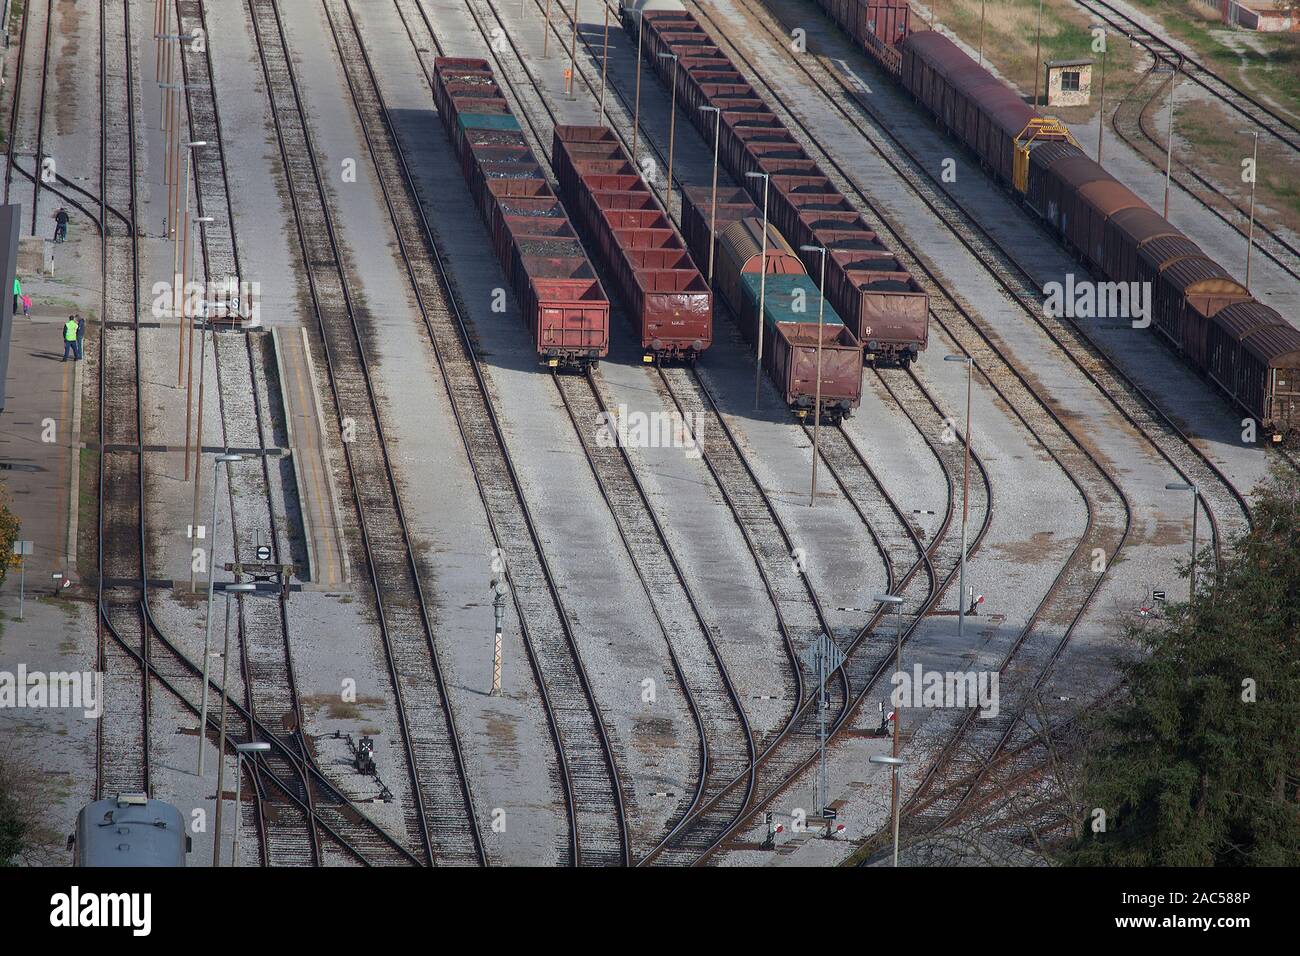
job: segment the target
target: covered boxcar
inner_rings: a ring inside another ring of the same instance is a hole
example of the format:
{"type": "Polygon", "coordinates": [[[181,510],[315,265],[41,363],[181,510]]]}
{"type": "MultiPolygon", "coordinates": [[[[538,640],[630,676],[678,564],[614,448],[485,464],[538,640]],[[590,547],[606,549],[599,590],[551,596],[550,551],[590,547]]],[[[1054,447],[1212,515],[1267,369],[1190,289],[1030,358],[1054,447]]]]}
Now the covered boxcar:
{"type": "Polygon", "coordinates": [[[490,229],[493,248],[508,277],[541,360],[550,366],[587,365],[608,354],[609,304],[599,280],[568,220],[567,212],[552,191],[485,59],[438,57],[434,67],[434,96],[437,107],[483,220],[490,229]]]}
{"type": "Polygon", "coordinates": [[[578,223],[613,279],[637,330],[646,361],[673,359],[695,360],[712,341],[712,294],[679,234],[609,128],[601,126],[559,126],[554,126],[552,162],[564,201],[574,210],[578,223]]]}

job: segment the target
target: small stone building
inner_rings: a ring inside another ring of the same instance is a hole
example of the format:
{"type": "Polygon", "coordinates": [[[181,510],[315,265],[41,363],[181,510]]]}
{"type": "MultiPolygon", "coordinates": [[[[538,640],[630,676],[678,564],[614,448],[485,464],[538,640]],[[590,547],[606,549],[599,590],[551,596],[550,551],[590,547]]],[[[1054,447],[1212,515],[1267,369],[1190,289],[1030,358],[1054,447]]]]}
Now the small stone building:
{"type": "Polygon", "coordinates": [[[1085,58],[1068,60],[1053,60],[1046,63],[1046,77],[1047,105],[1065,107],[1087,105],[1090,101],[1094,60],[1085,58]]]}

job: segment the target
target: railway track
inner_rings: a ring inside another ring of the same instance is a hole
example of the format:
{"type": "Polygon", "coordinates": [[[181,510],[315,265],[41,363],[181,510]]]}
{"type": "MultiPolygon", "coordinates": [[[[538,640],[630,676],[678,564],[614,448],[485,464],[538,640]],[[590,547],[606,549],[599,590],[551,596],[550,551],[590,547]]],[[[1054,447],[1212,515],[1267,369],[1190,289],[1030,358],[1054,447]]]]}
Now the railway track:
{"type": "Polygon", "coordinates": [[[140,267],[136,237],[135,87],[130,38],[130,10],[128,0],[101,0],[99,49],[101,105],[100,182],[101,273],[103,277],[97,367],[99,407],[97,605],[98,668],[104,676],[104,713],[97,725],[97,799],[105,799],[129,792],[151,793],[150,752],[151,689],[148,674],[149,641],[144,606],[147,573],[143,503],[145,495],[140,384],[140,346],[137,319],[140,267]],[[109,453],[109,445],[127,445],[127,452],[109,453]]]}
{"type": "Polygon", "coordinates": [[[435,645],[432,626],[388,451],[357,315],[277,4],[272,0],[249,0],[248,6],[289,191],[313,309],[319,325],[319,343],[337,414],[339,434],[356,437],[342,442],[368,573],[395,698],[409,777],[410,799],[403,802],[408,832],[427,862],[448,865],[486,863],[485,853],[435,645]]]}
{"type": "MultiPolygon", "coordinates": [[[[615,515],[619,531],[649,597],[659,625],[665,635],[675,671],[685,691],[700,734],[700,771],[692,797],[667,833],[655,843],[646,857],[672,853],[687,821],[699,807],[715,798],[736,778],[748,774],[755,762],[755,746],[753,734],[734,686],[699,603],[675,557],[665,531],[634,468],[626,447],[603,447],[595,440],[603,421],[608,423],[610,413],[593,372],[584,377],[557,376],[556,384],[586,452],[606,504],[615,515]]],[[[740,799],[747,800],[750,787],[739,788],[740,799]]]]}
{"type": "MultiPolygon", "coordinates": [[[[312,800],[304,801],[295,774],[284,769],[297,761],[295,746],[281,738],[278,732],[254,718],[246,706],[227,693],[227,734],[229,741],[259,739],[271,744],[271,753],[255,759],[265,764],[253,778],[261,796],[276,804],[275,813],[293,811],[312,814],[315,827],[354,863],[371,866],[420,865],[422,860],[357,810],[352,801],[310,764],[303,768],[312,788],[312,800]]],[[[148,622],[153,632],[152,651],[147,668],[154,682],[182,704],[196,719],[200,713],[202,671],[158,629],[151,617],[148,622]]],[[[220,686],[212,689],[218,696],[215,709],[210,699],[206,732],[213,738],[219,731],[220,686]]],[[[137,666],[145,665],[140,653],[127,651],[137,666]]],[[[251,822],[257,824],[264,847],[267,835],[260,832],[260,810],[251,822]]],[[[334,858],[325,853],[326,862],[334,858]]]]}
{"type": "Polygon", "coordinates": [[[1073,0],[1076,4],[1100,20],[1109,24],[1126,38],[1142,47],[1156,60],[1176,69],[1233,110],[1291,149],[1300,152],[1300,126],[1251,95],[1239,89],[1200,61],[1172,45],[1169,41],[1152,33],[1130,16],[1104,0],[1073,0]]]}
{"type": "Polygon", "coordinates": [[[47,80],[49,65],[53,0],[31,0],[23,7],[13,96],[11,101],[8,139],[9,161],[6,165],[4,190],[6,203],[10,202],[11,183],[17,155],[28,152],[33,158],[33,175],[23,174],[32,184],[31,226],[32,236],[36,234],[37,215],[42,181],[41,171],[44,147],[47,80]],[[23,90],[33,82],[38,82],[37,107],[34,115],[21,109],[23,90]],[[26,53],[29,31],[40,38],[40,59],[29,61],[26,53]],[[26,78],[29,69],[33,75],[26,78]]]}
{"type": "MultiPolygon", "coordinates": [[[[613,749],[594,699],[569,620],[506,445],[462,309],[455,295],[401,144],[383,99],[349,2],[327,0],[326,9],[399,245],[485,508],[495,545],[504,557],[511,595],[556,747],[569,824],[569,860],[576,865],[624,865],[630,860],[623,790],[613,749]]],[[[397,4],[412,46],[427,53],[442,48],[422,8],[412,3],[397,4]]]]}
{"type": "MultiPolygon", "coordinates": [[[[1015,268],[1004,270],[1020,282],[1009,282],[1002,271],[995,272],[1005,289],[1015,295],[1091,381],[1095,383],[1128,420],[1145,434],[1163,458],[1176,470],[1203,489],[1218,554],[1226,541],[1218,516],[1228,519],[1228,535],[1249,526],[1249,515],[1243,499],[1220,472],[1132,381],[1121,374],[1071,326],[1039,316],[1037,293],[1026,271],[1008,251],[1000,248],[982,228],[939,191],[925,186],[916,172],[923,165],[909,152],[910,167],[885,153],[875,138],[840,107],[842,112],[945,221],[961,225],[954,231],[982,262],[998,262],[1015,268]]],[[[1085,606],[1101,582],[1090,570],[1084,539],[1053,586],[1052,594],[1073,595],[1081,610],[1063,631],[1050,614],[1048,631],[1059,632],[1055,641],[1039,632],[1022,634],[1000,668],[1005,688],[1009,674],[1038,671],[1035,677],[1013,681],[1013,705],[994,721],[975,721],[973,711],[965,713],[960,730],[929,769],[922,788],[929,797],[923,811],[914,811],[914,826],[933,827],[950,820],[969,805],[974,789],[1019,733],[1026,733],[1025,706],[1047,680],[1085,606]],[[940,782],[973,777],[972,785],[955,791],[940,782]],[[933,796],[939,791],[947,795],[942,799],[933,796]]],[[[1098,489],[1110,484],[1112,503],[1103,512],[1113,517],[1099,526],[1095,509],[1090,507],[1089,537],[1101,547],[1109,563],[1127,534],[1119,529],[1114,495],[1123,493],[1098,466],[1089,470],[1098,489]]],[[[839,87],[869,113],[874,113],[864,98],[835,75],[839,87]]],[[[825,93],[825,85],[799,60],[802,67],[825,93]]],[[[890,134],[893,145],[904,152],[905,148],[890,134]]],[[[1080,473],[1069,466],[1066,472],[1076,478],[1080,473]]],[[[1044,616],[1040,606],[1034,617],[1041,622],[1044,616]]],[[[826,99],[835,104],[838,98],[828,94],[826,99]]]]}
{"type": "MultiPolygon", "coordinates": [[[[791,730],[794,715],[808,693],[796,657],[821,634],[834,635],[812,584],[802,569],[790,574],[795,545],[773,505],[748,463],[732,430],[724,420],[706,383],[693,369],[660,369],[658,379],[667,401],[684,417],[697,414],[705,423],[704,434],[728,436],[725,442],[712,443],[697,436],[706,462],[748,544],[774,608],[793,677],[794,702],[791,718],[759,745],[766,748],[791,730]]],[[[701,851],[716,845],[718,839],[745,811],[758,775],[748,771],[734,778],[714,797],[704,802],[642,859],[641,863],[688,863],[698,861],[701,851]]],[[[514,46],[518,66],[496,59],[517,99],[526,105],[534,140],[544,142],[546,129],[538,130],[534,105],[554,122],[554,113],[539,92],[540,85],[527,71],[522,53],[514,46]]],[[[831,711],[839,713],[851,695],[843,671],[832,676],[831,711]]],[[[596,93],[590,78],[582,75],[590,93],[596,93]]],[[[497,15],[497,21],[507,37],[511,33],[497,15]]],[[[626,146],[626,135],[615,129],[626,146]]],[[[568,15],[563,6],[557,7],[561,15],[568,15]]]]}
{"type": "MultiPolygon", "coordinates": [[[[143,483],[140,454],[128,452],[100,454],[100,569],[128,571],[134,561],[142,565],[129,580],[100,573],[100,667],[105,673],[105,715],[98,726],[97,794],[102,797],[149,788],[148,728],[152,687],[160,686],[197,717],[201,671],[163,634],[149,613],[144,561],[145,517],[140,505],[143,483]],[[114,551],[105,554],[105,540],[113,542],[114,551]],[[135,466],[119,469],[119,459],[135,466]],[[114,625],[127,622],[130,631],[114,625]]],[[[101,87],[107,121],[102,124],[100,218],[71,196],[59,195],[96,225],[104,222],[101,256],[120,270],[106,272],[104,315],[118,324],[102,326],[99,338],[101,413],[101,449],[106,436],[137,439],[123,444],[138,446],[139,420],[138,361],[124,368],[106,363],[107,355],[120,364],[123,352],[138,360],[138,342],[119,341],[138,334],[130,289],[138,286],[137,257],[133,240],[135,162],[132,111],[133,60],[110,58],[108,35],[115,26],[124,50],[130,11],[126,2],[101,4],[101,87]],[[117,419],[110,422],[102,396],[111,375],[111,389],[127,397],[112,406],[117,419]],[[110,154],[126,145],[129,161],[110,154]],[[129,212],[125,214],[109,200],[116,200],[129,212]]],[[[360,814],[313,768],[306,774],[316,797],[298,805],[303,814],[319,814],[318,826],[351,861],[366,864],[399,864],[415,862],[394,840],[360,814]]],[[[276,818],[291,811],[304,792],[290,771],[296,753],[231,699],[230,741],[258,737],[272,741],[273,750],[258,767],[249,821],[265,845],[264,796],[277,802],[276,818]]],[[[217,733],[219,701],[209,712],[208,733],[217,733]]]]}
{"type": "MultiPolygon", "coordinates": [[[[756,783],[750,776],[764,777],[763,773],[738,777],[730,788],[705,805],[689,821],[690,826],[683,826],[675,853],[670,856],[659,850],[649,856],[648,860],[659,862],[694,863],[706,858],[754,807],[746,806],[752,798],[738,799],[742,788],[752,789],[756,783]]],[[[803,708],[796,707],[795,716],[763,742],[764,750],[758,759],[765,772],[770,768],[780,770],[779,764],[783,760],[793,766],[803,767],[813,757],[807,756],[810,748],[815,748],[815,736],[818,717],[816,706],[801,693],[797,696],[803,708]]],[[[701,378],[697,374],[691,383],[697,391],[695,409],[697,413],[707,415],[707,420],[716,426],[708,431],[713,434],[726,434],[731,437],[730,448],[735,455],[724,460],[722,465],[724,477],[719,479],[720,487],[727,493],[727,474],[732,478],[731,487],[740,489],[741,498],[753,495],[757,482],[750,473],[748,482],[736,482],[735,477],[742,468],[747,471],[748,467],[729,428],[721,418],[701,378]],[[699,402],[701,395],[707,402],[699,402]]],[[[837,727],[841,726],[849,713],[851,693],[847,675],[851,667],[837,672],[832,685],[828,707],[832,724],[837,727]]],[[[943,417],[931,403],[928,410],[933,417],[933,426],[928,432],[922,428],[922,434],[932,436],[942,433],[943,417]]],[[[951,501],[953,468],[959,466],[962,446],[957,444],[958,462],[948,461],[945,475],[949,483],[949,497],[951,501]]],[[[610,112],[607,117],[626,146],[627,139],[614,112],[610,112]]],[[[596,91],[595,83],[580,69],[579,74],[591,93],[596,91]]],[[[774,574],[788,578],[779,562],[769,562],[774,574]]],[[[872,625],[859,631],[854,640],[855,649],[864,638],[872,625]]],[[[742,510],[732,507],[743,530],[746,526],[742,510]]],[[[938,600],[942,592],[931,588],[931,602],[938,600]]],[[[558,12],[572,21],[572,17],[561,4],[558,12]]],[[[763,548],[751,544],[756,557],[762,556],[763,548]]],[[[677,394],[668,388],[674,402],[683,408],[677,394]]],[[[985,475],[982,501],[987,501],[987,479],[985,475]]],[[[589,52],[595,55],[586,36],[583,40],[589,52]]],[[[767,548],[768,553],[774,557],[780,549],[767,548]]],[[[773,600],[779,615],[781,605],[774,595],[773,600]]],[[[868,532],[875,541],[875,533],[868,522],[868,532]]],[[[623,115],[621,126],[628,126],[628,118],[623,115]]],[[[864,514],[863,509],[855,505],[861,518],[864,514]]],[[[765,564],[760,560],[759,566],[761,574],[765,564]]],[[[981,500],[977,500],[977,510],[982,508],[981,500]]],[[[553,28],[559,38],[558,27],[553,23],[553,28]]],[[[856,663],[860,658],[851,656],[852,662],[856,663]]],[[[937,456],[943,461],[945,456],[940,452],[937,456]]],[[[717,477],[716,465],[710,463],[717,477]]],[[[793,672],[801,677],[797,666],[793,672]]],[[[877,615],[872,618],[872,624],[878,619],[877,615]]],[[[932,603],[924,603],[927,610],[932,603]]],[[[955,557],[951,567],[956,568],[955,557]]],[[[919,382],[913,381],[919,390],[919,382]]],[[[765,584],[770,579],[765,575],[765,584]]],[[[782,776],[783,780],[793,779],[782,776]]],[[[621,93],[614,91],[622,99],[621,93]]]]}
{"type": "MultiPolygon", "coordinates": [[[[991,761],[1005,741],[1003,724],[1013,725],[1022,713],[1028,695],[1047,679],[1102,582],[1105,570],[1125,543],[1130,521],[1130,508],[1118,484],[1036,390],[995,347],[967,309],[947,289],[891,227],[892,247],[914,274],[924,272],[941,295],[931,298],[932,317],[967,356],[973,357],[989,385],[1054,460],[1081,496],[1088,514],[1086,527],[1069,560],[1012,645],[1006,650],[999,673],[1011,693],[998,720],[973,724],[974,710],[965,711],[949,743],[930,769],[933,775],[955,766],[955,757],[973,736],[980,738],[968,745],[991,761]],[[1094,553],[1106,555],[1101,571],[1094,570],[1094,553]]],[[[836,160],[818,149],[875,218],[889,226],[866,194],[836,160]]],[[[765,81],[768,91],[803,132],[809,146],[815,139],[784,98],[765,81]]],[[[732,44],[728,44],[753,77],[759,75],[753,63],[732,44]]],[[[717,38],[727,36],[710,13],[702,13],[717,38]]],[[[825,94],[828,90],[805,67],[805,72],[825,94]]],[[[757,20],[752,4],[744,5],[757,20]]]]}
{"type": "MultiPolygon", "coordinates": [[[[1151,114],[1167,95],[1166,91],[1175,74],[1152,69],[1128,92],[1111,117],[1111,123],[1117,135],[1135,151],[1159,169],[1164,165],[1167,139],[1162,143],[1151,121],[1151,114]]],[[[1246,240],[1249,209],[1189,164],[1175,158],[1173,178],[1189,195],[1246,240]]],[[[1253,243],[1257,250],[1295,279],[1300,279],[1300,249],[1256,217],[1253,243]]]]}
{"type": "MultiPolygon", "coordinates": [[[[282,733],[292,755],[274,752],[249,767],[256,780],[252,793],[276,794],[275,785],[261,776],[274,773],[283,784],[294,788],[296,803],[280,799],[274,813],[264,814],[259,822],[268,866],[313,866],[325,862],[313,805],[314,793],[305,766],[312,758],[300,731],[303,725],[290,647],[287,596],[282,594],[278,600],[226,598],[235,603],[239,667],[250,716],[282,733]]],[[[242,276],[220,120],[215,99],[210,46],[179,45],[190,138],[211,144],[193,154],[194,186],[199,213],[218,212],[198,237],[204,277],[242,276]]],[[[255,348],[253,334],[213,335],[212,340],[215,391],[224,446],[267,448],[263,394],[270,394],[265,375],[257,374],[268,366],[264,333],[255,348]]],[[[271,459],[263,453],[256,469],[245,466],[227,469],[227,498],[232,518],[233,553],[236,561],[253,561],[262,529],[268,529],[273,560],[279,562],[285,546],[271,498],[271,459]]],[[[207,29],[203,0],[176,0],[178,33],[188,36],[207,29]]],[[[196,455],[197,479],[205,474],[201,457],[196,455]]],[[[353,858],[335,852],[331,861],[344,862],[353,858]]],[[[206,355],[206,341],[202,341],[200,356],[206,355]]]]}

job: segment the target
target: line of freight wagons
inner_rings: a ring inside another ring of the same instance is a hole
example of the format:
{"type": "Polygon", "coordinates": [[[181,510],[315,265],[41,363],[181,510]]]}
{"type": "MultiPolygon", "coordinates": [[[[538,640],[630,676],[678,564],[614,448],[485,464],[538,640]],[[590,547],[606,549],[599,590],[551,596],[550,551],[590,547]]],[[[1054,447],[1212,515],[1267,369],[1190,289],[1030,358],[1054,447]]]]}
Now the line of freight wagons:
{"type": "MultiPolygon", "coordinates": [[[[607,353],[609,305],[578,237],[588,239],[630,310],[647,360],[696,357],[712,342],[713,296],[682,238],[608,127],[555,126],[552,160],[562,196],[554,196],[485,61],[439,57],[435,62],[435,97],[481,214],[490,226],[497,255],[508,271],[541,357],[553,366],[583,364],[607,353]],[[565,210],[575,210],[577,231],[565,210]]],[[[761,284],[750,262],[733,266],[737,253],[732,243],[717,258],[718,276],[735,276],[728,299],[752,342],[761,299],[764,317],[765,366],[788,405],[802,417],[814,407],[817,395],[819,322],[822,415],[837,421],[860,404],[863,347],[821,295],[787,242],[770,226],[775,274],[761,284]]],[[[762,231],[757,209],[742,192],[739,204],[721,196],[719,215],[749,229],[751,246],[762,231]]],[[[709,206],[710,189],[687,189],[692,200],[709,206]]]]}
{"type": "Polygon", "coordinates": [[[810,274],[820,275],[819,248],[826,250],[826,296],[849,330],[863,345],[868,362],[908,366],[926,346],[928,338],[928,298],[925,292],[805,150],[690,13],[658,3],[624,5],[624,26],[643,48],[643,54],[669,90],[675,88],[679,102],[707,142],[713,141],[716,127],[720,161],[760,207],[766,192],[769,219],[799,252],[810,274]],[[716,109],[718,114],[706,113],[701,107],[716,109]]]}
{"type": "Polygon", "coordinates": [[[763,364],[789,406],[803,417],[816,405],[820,340],[820,395],[824,418],[837,422],[860,405],[862,381],[862,347],[830,302],[824,299],[791,246],[769,222],[764,244],[761,211],[743,190],[733,187],[719,189],[715,211],[710,186],[683,186],[682,191],[682,223],[688,246],[696,259],[707,260],[711,247],[714,258],[714,288],[736,317],[743,334],[755,349],[761,331],[763,364]],[[710,217],[716,217],[715,231],[710,231],[710,217]]]}
{"type": "Polygon", "coordinates": [[[615,283],[639,333],[645,361],[684,359],[692,362],[712,341],[713,296],[677,232],[613,132],[608,127],[556,125],[553,134],[552,164],[565,205],[574,212],[580,231],[589,241],[615,283]]]}
{"type": "Polygon", "coordinates": [[[609,302],[561,202],[552,191],[485,59],[440,57],[434,63],[434,99],[477,206],[490,231],[496,255],[510,281],[541,360],[553,366],[583,365],[608,354],[609,302]]]}
{"type": "Polygon", "coordinates": [[[1148,282],[1152,291],[1153,323],[1156,333],[1270,432],[1276,441],[1300,429],[1300,332],[1273,309],[1261,303],[1223,267],[1081,150],[1062,123],[1043,115],[940,32],[912,32],[905,0],[817,0],[818,4],[910,93],[948,134],[962,144],[1092,270],[1114,282],[1148,282]]]}

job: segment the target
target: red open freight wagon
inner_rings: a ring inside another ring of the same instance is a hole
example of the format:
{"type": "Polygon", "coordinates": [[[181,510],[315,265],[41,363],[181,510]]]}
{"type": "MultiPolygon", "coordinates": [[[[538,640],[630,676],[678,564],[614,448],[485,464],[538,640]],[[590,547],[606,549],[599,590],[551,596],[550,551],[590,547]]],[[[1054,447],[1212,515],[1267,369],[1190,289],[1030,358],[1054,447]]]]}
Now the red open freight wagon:
{"type": "Polygon", "coordinates": [[[485,59],[438,57],[434,67],[434,96],[442,121],[457,152],[469,189],[491,234],[492,245],[515,294],[541,361],[553,367],[587,365],[608,354],[609,302],[563,206],[550,187],[485,59]]]}
{"type": "Polygon", "coordinates": [[[596,249],[602,265],[608,270],[637,330],[646,362],[673,359],[695,360],[712,341],[712,294],[677,232],[609,127],[556,125],[554,132],[552,161],[564,200],[575,212],[580,229],[596,249]]]}

